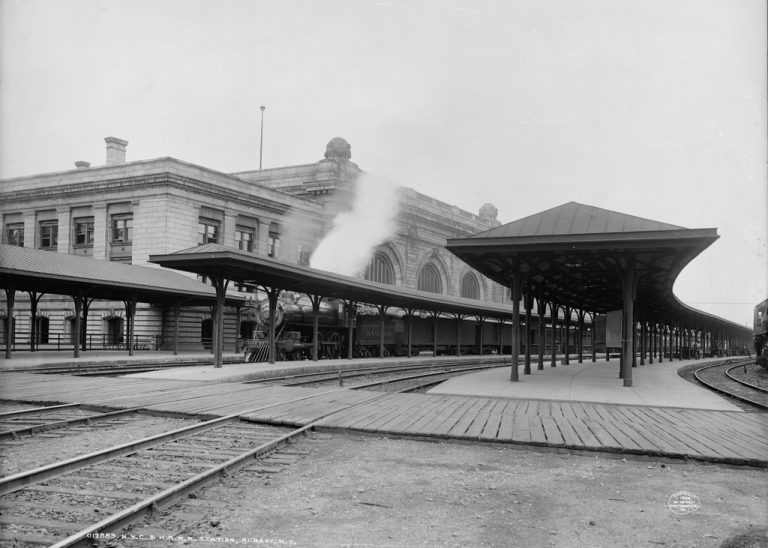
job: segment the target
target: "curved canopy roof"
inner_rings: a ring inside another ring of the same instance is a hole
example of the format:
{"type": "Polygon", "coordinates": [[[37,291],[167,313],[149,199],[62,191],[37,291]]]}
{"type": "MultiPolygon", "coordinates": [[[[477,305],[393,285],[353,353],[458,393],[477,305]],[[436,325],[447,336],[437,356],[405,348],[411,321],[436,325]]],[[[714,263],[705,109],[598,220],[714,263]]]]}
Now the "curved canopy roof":
{"type": "Polygon", "coordinates": [[[526,294],[552,302],[594,312],[605,312],[622,308],[622,271],[633,261],[637,282],[636,311],[647,321],[681,322],[690,326],[720,324],[741,328],[742,326],[688,307],[675,297],[672,290],[676,278],[685,266],[718,238],[716,229],[690,229],[573,202],[562,205],[489,230],[470,237],[448,240],[446,248],[483,274],[507,286],[514,272],[519,272],[526,294]]]}

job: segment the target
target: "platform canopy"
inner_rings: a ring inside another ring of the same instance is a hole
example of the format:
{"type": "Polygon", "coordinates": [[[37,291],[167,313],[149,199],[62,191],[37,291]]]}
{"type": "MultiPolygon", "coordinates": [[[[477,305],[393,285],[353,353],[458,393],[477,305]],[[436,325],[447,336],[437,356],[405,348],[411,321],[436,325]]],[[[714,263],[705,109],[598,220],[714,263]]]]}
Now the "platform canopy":
{"type": "Polygon", "coordinates": [[[627,386],[631,386],[631,368],[634,355],[635,325],[639,322],[698,329],[744,329],[738,325],[686,306],[674,296],[672,289],[677,276],[690,261],[718,239],[716,228],[690,229],[574,202],[570,202],[469,237],[448,240],[446,248],[473,267],[498,282],[511,288],[514,302],[524,295],[576,309],[602,313],[621,309],[623,313],[621,376],[627,386]]]}
{"type": "Polygon", "coordinates": [[[512,313],[510,305],[444,295],[379,283],[295,264],[217,244],[206,244],[172,253],[151,256],[150,261],[166,267],[196,273],[212,279],[224,279],[266,287],[275,288],[342,300],[408,309],[487,317],[510,318],[512,313]]]}
{"type": "Polygon", "coordinates": [[[472,237],[448,240],[447,248],[474,268],[507,287],[515,272],[523,282],[524,292],[548,301],[576,308],[600,313],[622,308],[622,274],[630,262],[634,263],[638,312],[691,319],[695,315],[710,316],[685,306],[673,295],[672,288],[677,277],[685,266],[718,238],[716,229],[690,229],[573,202],[565,204],[477,234],[472,237]]]}
{"type": "MultiPolygon", "coordinates": [[[[20,291],[35,291],[49,294],[74,295],[81,294],[89,298],[112,300],[122,300],[133,298],[139,302],[172,303],[178,300],[187,305],[210,305],[216,302],[216,294],[213,288],[191,277],[169,270],[95,259],[50,251],[0,244],[0,287],[20,291]]],[[[227,305],[246,304],[243,296],[229,296],[227,305]]]]}

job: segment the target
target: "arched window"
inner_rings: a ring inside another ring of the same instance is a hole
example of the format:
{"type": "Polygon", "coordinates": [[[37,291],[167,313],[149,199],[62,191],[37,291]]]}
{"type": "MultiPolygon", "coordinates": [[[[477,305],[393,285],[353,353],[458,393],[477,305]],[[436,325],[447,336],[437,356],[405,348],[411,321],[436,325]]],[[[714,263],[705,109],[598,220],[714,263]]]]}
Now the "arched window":
{"type": "Polygon", "coordinates": [[[419,274],[417,284],[417,289],[424,291],[435,293],[443,293],[442,282],[438,271],[434,264],[429,263],[424,266],[419,274]]]}
{"type": "Polygon", "coordinates": [[[390,285],[395,285],[395,275],[393,266],[389,258],[383,253],[377,252],[366,269],[364,277],[367,280],[390,285]]]}
{"type": "Polygon", "coordinates": [[[460,291],[461,298],[462,297],[473,299],[480,299],[480,290],[479,283],[476,276],[473,273],[469,272],[462,277],[460,291]]]}

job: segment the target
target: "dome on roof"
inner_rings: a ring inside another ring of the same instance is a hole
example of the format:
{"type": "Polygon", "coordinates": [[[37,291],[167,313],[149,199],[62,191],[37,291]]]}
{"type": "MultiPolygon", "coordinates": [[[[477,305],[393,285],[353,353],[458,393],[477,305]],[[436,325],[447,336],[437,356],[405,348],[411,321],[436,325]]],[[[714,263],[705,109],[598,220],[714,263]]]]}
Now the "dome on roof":
{"type": "Polygon", "coordinates": [[[496,221],[498,216],[498,209],[494,205],[490,203],[486,203],[480,208],[479,212],[479,216],[484,219],[491,221],[496,221]]]}
{"type": "Polygon", "coordinates": [[[344,160],[350,160],[351,156],[351,145],[343,138],[339,137],[335,137],[329,141],[326,148],[325,159],[344,160]]]}

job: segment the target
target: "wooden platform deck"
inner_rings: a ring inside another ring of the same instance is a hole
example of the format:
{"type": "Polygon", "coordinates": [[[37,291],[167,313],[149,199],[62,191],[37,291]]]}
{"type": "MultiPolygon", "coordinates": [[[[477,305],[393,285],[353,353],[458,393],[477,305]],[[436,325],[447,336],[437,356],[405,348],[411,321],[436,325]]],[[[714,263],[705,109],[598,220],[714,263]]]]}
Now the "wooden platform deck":
{"type": "Polygon", "coordinates": [[[768,414],[554,401],[492,398],[487,397],[381,393],[340,389],[300,388],[188,381],[115,378],[92,378],[3,372],[0,376],[0,397],[5,400],[53,403],[91,403],[122,409],[138,407],[161,412],[216,416],[239,414],[248,419],[290,425],[302,426],[319,419],[318,428],[335,429],[427,438],[506,443],[576,450],[646,455],[768,467],[768,414]]]}

